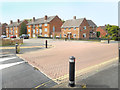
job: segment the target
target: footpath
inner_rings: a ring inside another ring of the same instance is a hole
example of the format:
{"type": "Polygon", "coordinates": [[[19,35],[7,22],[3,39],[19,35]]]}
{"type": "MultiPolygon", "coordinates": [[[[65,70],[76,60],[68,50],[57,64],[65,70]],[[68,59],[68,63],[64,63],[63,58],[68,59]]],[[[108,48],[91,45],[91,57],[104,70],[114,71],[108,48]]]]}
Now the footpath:
{"type": "Polygon", "coordinates": [[[80,76],[76,77],[75,82],[75,87],[71,87],[68,85],[69,81],[67,81],[53,87],[54,88],[112,88],[109,90],[113,89],[114,90],[118,90],[118,86],[120,89],[120,85],[118,85],[118,78],[120,78],[120,74],[119,76],[118,72],[120,69],[120,64],[116,63],[114,63],[112,64],[107,66],[103,68],[90,73],[85,74],[82,76],[80,76]]]}

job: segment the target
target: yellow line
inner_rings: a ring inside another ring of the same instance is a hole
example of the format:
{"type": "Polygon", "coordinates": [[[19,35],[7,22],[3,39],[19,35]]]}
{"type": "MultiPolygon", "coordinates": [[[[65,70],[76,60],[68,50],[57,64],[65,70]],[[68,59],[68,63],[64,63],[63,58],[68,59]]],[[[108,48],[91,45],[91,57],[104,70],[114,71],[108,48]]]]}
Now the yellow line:
{"type": "MultiPolygon", "coordinates": [[[[28,46],[26,47],[19,47],[22,48],[33,48],[42,47],[46,47],[44,46],[28,46]]],[[[15,49],[15,47],[1,47],[0,49],[15,49]]],[[[50,47],[54,47],[52,46],[47,46],[50,47]]]]}
{"type": "MultiPolygon", "coordinates": [[[[96,65],[85,68],[81,70],[75,72],[76,74],[76,76],[82,73],[83,72],[88,71],[86,70],[91,70],[92,69],[100,66],[105,65],[114,61],[117,61],[118,59],[118,57],[114,58],[109,60],[96,65]]],[[[66,75],[59,77],[55,79],[52,79],[52,81],[53,81],[57,83],[58,83],[57,80],[61,80],[60,81],[65,79],[69,77],[69,74],[66,74],[66,75]]],[[[51,81],[50,79],[50,81],[43,83],[35,87],[36,88],[40,88],[38,87],[42,86],[51,81]]]]}

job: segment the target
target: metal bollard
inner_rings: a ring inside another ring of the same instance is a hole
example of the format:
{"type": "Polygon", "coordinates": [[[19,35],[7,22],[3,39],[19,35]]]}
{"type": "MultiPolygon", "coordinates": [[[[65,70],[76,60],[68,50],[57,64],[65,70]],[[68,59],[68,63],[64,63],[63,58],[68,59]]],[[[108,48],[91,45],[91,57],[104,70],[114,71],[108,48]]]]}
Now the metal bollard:
{"type": "Polygon", "coordinates": [[[17,52],[18,47],[18,43],[15,44],[16,48],[16,54],[18,54],[18,50],[17,52]]]}
{"type": "Polygon", "coordinates": [[[108,38],[108,45],[110,41],[108,38]]]}
{"type": "Polygon", "coordinates": [[[70,87],[74,87],[75,85],[75,57],[73,56],[72,55],[69,59],[69,85],[70,87]]]}
{"type": "Polygon", "coordinates": [[[120,62],[120,46],[119,48],[119,64],[120,62]]]}
{"type": "Polygon", "coordinates": [[[46,41],[46,44],[45,45],[47,49],[47,39],[46,41]]]}

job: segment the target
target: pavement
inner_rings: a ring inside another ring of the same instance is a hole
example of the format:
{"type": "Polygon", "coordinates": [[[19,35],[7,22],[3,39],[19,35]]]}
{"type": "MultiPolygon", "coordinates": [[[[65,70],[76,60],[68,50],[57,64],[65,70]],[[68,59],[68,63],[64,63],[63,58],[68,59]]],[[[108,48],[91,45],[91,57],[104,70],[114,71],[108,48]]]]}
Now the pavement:
{"type": "MultiPolygon", "coordinates": [[[[97,71],[93,71],[89,73],[85,74],[81,76],[76,77],[75,80],[75,87],[71,87],[67,84],[69,84],[69,80],[66,80],[68,81],[62,83],[58,85],[53,86],[53,88],[102,88],[100,89],[105,88],[116,88],[117,90],[118,86],[118,79],[119,77],[120,79],[120,74],[118,78],[118,71],[120,70],[120,63],[119,65],[119,69],[118,66],[118,62],[116,62],[114,63],[109,65],[105,67],[98,70],[97,68],[97,71]]],[[[120,89],[120,86],[119,87],[120,89]]]]}

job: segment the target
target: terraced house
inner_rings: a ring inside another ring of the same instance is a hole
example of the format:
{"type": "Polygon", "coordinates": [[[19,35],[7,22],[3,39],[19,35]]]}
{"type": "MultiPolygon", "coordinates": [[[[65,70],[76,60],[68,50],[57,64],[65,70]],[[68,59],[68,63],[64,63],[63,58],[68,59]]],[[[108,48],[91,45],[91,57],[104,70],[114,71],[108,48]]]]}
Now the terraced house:
{"type": "Polygon", "coordinates": [[[19,37],[20,33],[21,24],[23,23],[27,24],[29,22],[26,20],[22,20],[21,22],[18,18],[17,22],[12,22],[14,21],[10,20],[10,24],[6,26],[6,36],[9,37],[12,35],[16,35],[14,36],[19,37]]]}
{"type": "Polygon", "coordinates": [[[86,20],[86,18],[84,18],[76,19],[76,16],[74,16],[73,19],[69,20],[66,20],[62,26],[61,29],[62,38],[69,38],[67,39],[73,38],[80,39],[78,38],[83,38],[87,39],[91,38],[96,37],[96,31],[97,25],[91,20],[86,20]]]}
{"type": "Polygon", "coordinates": [[[38,36],[45,37],[51,37],[55,36],[56,31],[57,32],[61,32],[62,21],[57,15],[55,16],[49,16],[49,17],[46,15],[42,18],[35,19],[35,17],[33,17],[33,20],[27,24],[27,33],[31,39],[33,36],[33,38],[38,36]]]}
{"type": "Polygon", "coordinates": [[[3,23],[1,24],[0,22],[0,37],[2,35],[6,35],[6,29],[7,23],[3,23]]]}

